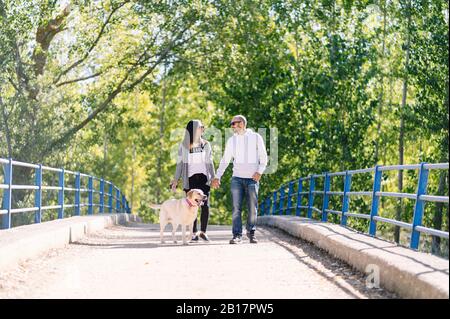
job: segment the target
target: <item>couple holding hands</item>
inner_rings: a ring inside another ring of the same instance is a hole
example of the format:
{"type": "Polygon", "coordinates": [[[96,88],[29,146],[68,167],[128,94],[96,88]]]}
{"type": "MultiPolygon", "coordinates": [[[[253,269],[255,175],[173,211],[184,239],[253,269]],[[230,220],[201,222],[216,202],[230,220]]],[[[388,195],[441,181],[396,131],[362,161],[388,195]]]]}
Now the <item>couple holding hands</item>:
{"type": "MultiPolygon", "coordinates": [[[[171,183],[171,188],[174,192],[181,177],[183,189],[186,193],[191,189],[200,189],[209,197],[210,187],[215,188],[220,187],[220,179],[233,158],[233,174],[231,182],[232,204],[232,229],[233,237],[229,244],[237,244],[242,242],[242,205],[244,197],[246,198],[248,213],[246,228],[250,243],[257,243],[255,236],[257,212],[259,181],[267,165],[267,154],[264,142],[261,135],[247,128],[247,119],[241,115],[235,115],[230,122],[234,133],[226,143],[224,154],[216,174],[212,157],[212,149],[210,143],[201,137],[205,129],[200,120],[191,120],[187,125],[183,142],[179,146],[176,170],[174,179],[171,183]]],[[[210,241],[206,233],[209,216],[209,199],[201,206],[200,231],[197,234],[197,218],[193,226],[193,236],[191,241],[197,241],[201,238],[206,241],[210,241]]]]}

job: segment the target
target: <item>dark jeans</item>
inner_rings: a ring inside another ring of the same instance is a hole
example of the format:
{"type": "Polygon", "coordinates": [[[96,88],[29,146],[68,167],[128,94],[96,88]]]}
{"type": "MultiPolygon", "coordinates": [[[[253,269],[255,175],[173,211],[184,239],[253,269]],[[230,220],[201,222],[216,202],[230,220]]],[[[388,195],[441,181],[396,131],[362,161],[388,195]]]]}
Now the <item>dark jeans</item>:
{"type": "MultiPolygon", "coordinates": [[[[200,228],[202,232],[206,232],[209,216],[209,198],[210,186],[207,185],[207,176],[203,174],[195,174],[189,178],[189,189],[183,189],[186,193],[192,189],[201,189],[208,198],[201,207],[201,215],[200,220],[201,224],[201,228],[200,228]]],[[[193,225],[193,233],[197,232],[197,217],[193,225]]]]}

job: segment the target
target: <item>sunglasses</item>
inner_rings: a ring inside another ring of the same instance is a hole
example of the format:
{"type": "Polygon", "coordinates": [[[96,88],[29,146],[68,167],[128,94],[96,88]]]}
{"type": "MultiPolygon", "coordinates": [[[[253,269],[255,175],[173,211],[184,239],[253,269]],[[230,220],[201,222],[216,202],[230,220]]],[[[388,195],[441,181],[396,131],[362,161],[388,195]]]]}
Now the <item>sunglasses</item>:
{"type": "Polygon", "coordinates": [[[232,126],[233,126],[237,123],[241,123],[243,121],[234,121],[229,124],[232,126]]]}

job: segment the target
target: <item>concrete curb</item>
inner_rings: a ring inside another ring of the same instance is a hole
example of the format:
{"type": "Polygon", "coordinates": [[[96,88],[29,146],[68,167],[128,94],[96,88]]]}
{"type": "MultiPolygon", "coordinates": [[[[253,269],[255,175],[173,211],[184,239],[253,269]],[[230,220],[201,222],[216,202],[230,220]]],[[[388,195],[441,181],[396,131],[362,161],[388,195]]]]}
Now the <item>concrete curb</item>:
{"type": "Polygon", "coordinates": [[[20,262],[38,256],[44,252],[56,248],[61,248],[68,244],[77,240],[88,234],[98,231],[112,225],[120,224],[124,224],[129,221],[141,221],[137,215],[122,214],[107,214],[88,216],[78,216],[41,223],[16,227],[4,230],[0,230],[0,271],[16,265],[20,262]]]}
{"type": "Polygon", "coordinates": [[[295,216],[258,216],[258,224],[280,228],[293,236],[301,238],[318,246],[337,258],[346,262],[363,273],[372,274],[374,267],[379,270],[380,285],[404,298],[449,299],[449,261],[435,256],[399,246],[394,243],[371,237],[339,225],[317,221],[295,216]]]}

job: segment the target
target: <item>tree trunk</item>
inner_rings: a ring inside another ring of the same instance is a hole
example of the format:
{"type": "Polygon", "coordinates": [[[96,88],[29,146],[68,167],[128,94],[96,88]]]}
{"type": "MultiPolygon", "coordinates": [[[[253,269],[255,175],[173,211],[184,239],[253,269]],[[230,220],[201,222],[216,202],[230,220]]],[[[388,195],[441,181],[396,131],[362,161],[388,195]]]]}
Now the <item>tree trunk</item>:
{"type": "Polygon", "coordinates": [[[106,174],[107,159],[107,155],[108,149],[107,150],[108,142],[108,134],[106,129],[105,131],[103,145],[103,164],[102,173],[102,177],[105,178],[106,174]]]}
{"type": "Polygon", "coordinates": [[[384,66],[385,50],[386,28],[386,1],[383,1],[383,29],[382,46],[381,59],[382,69],[380,81],[380,90],[378,100],[378,104],[377,115],[378,113],[377,122],[377,132],[375,144],[375,151],[374,160],[376,166],[378,164],[379,156],[379,150],[381,135],[381,119],[383,107],[384,93],[384,72],[383,68],[384,66]]]}
{"type": "MultiPolygon", "coordinates": [[[[403,115],[401,115],[400,126],[399,149],[398,147],[399,155],[399,165],[403,165],[404,163],[404,122],[403,115]]],[[[396,214],[396,220],[401,220],[403,207],[402,206],[402,198],[398,199],[396,214]]],[[[398,178],[398,192],[401,193],[403,189],[403,171],[399,169],[398,178]]],[[[394,233],[394,239],[396,243],[399,243],[400,237],[400,228],[399,226],[395,226],[394,233]]]]}
{"type": "MultiPolygon", "coordinates": [[[[389,77],[389,95],[388,108],[392,108],[392,104],[393,88],[393,78],[391,74],[389,77]]],[[[387,161],[387,151],[388,147],[384,147],[382,151],[382,161],[381,165],[386,165],[387,161]]],[[[382,197],[380,198],[382,210],[383,209],[384,210],[386,203],[385,199],[386,198],[382,197]]]]}
{"type": "MultiPolygon", "coordinates": [[[[136,143],[134,138],[133,137],[132,154],[132,162],[131,166],[132,170],[131,175],[131,185],[130,204],[130,209],[133,209],[134,192],[135,172],[134,167],[136,160],[136,143]]],[[[135,103],[134,108],[135,114],[137,114],[138,108],[137,92],[136,94],[135,92],[135,103]]]]}
{"type": "MultiPolygon", "coordinates": [[[[442,230],[443,211],[444,207],[444,203],[438,202],[436,204],[435,213],[433,217],[433,228],[437,229],[442,230]]],[[[449,158],[448,153],[449,142],[448,131],[444,135],[444,136],[441,140],[440,146],[441,154],[440,162],[448,162],[449,158]]],[[[442,170],[440,174],[438,190],[437,195],[441,196],[445,196],[445,188],[448,183],[448,176],[446,170],[442,170]]],[[[440,245],[441,241],[441,238],[436,236],[432,236],[432,254],[441,255],[441,249],[440,245]]],[[[449,104],[449,86],[448,75],[447,73],[446,86],[446,93],[444,103],[446,109],[448,110],[449,104]]],[[[443,119],[443,127],[446,127],[448,124],[448,118],[443,119]]],[[[447,206],[447,228],[448,226],[448,204],[447,206]]]]}
{"type": "Polygon", "coordinates": [[[335,66],[336,58],[336,52],[339,50],[336,47],[335,35],[336,33],[336,2],[337,1],[333,0],[331,4],[331,22],[329,34],[330,48],[330,55],[331,83],[333,98],[332,106],[336,111],[338,125],[342,126],[339,132],[340,145],[341,157],[339,161],[339,170],[343,172],[346,168],[347,163],[346,158],[347,151],[345,125],[345,110],[342,106],[343,102],[338,106],[337,104],[340,99],[336,89],[339,78],[336,82],[335,77],[337,73],[337,67],[335,66]]]}
{"type": "MultiPolygon", "coordinates": [[[[399,165],[403,165],[404,161],[404,117],[403,113],[406,107],[407,94],[408,82],[409,64],[410,50],[410,37],[411,15],[411,1],[409,1],[408,6],[407,15],[408,13],[407,32],[406,52],[405,69],[403,85],[402,100],[400,114],[400,121],[399,144],[399,165]]],[[[396,216],[396,220],[401,220],[402,212],[402,200],[401,197],[398,201],[396,216]]],[[[398,191],[401,193],[403,189],[403,171],[400,169],[398,177],[398,191]]],[[[400,237],[400,226],[395,226],[394,234],[394,238],[395,242],[399,243],[400,237]]]]}
{"type": "Polygon", "coordinates": [[[8,124],[8,117],[6,112],[6,108],[0,95],[0,101],[1,113],[3,124],[5,137],[7,146],[7,150],[8,152],[7,157],[10,158],[12,157],[12,148],[10,130],[8,124]]]}
{"type": "Polygon", "coordinates": [[[134,168],[134,164],[136,160],[136,146],[134,142],[133,141],[132,158],[132,170],[131,175],[132,173],[131,180],[131,185],[130,204],[130,209],[134,208],[133,207],[134,191],[135,173],[134,168]]]}
{"type": "Polygon", "coordinates": [[[159,204],[160,200],[161,192],[162,183],[161,185],[162,167],[161,169],[162,163],[162,141],[164,133],[164,121],[166,97],[166,67],[164,67],[164,77],[162,81],[162,98],[160,115],[159,122],[160,126],[159,135],[159,143],[158,141],[160,153],[158,153],[157,164],[157,172],[156,170],[158,184],[160,185],[157,185],[156,194],[156,199],[159,204]]]}
{"type": "MultiPolygon", "coordinates": [[[[36,46],[34,50],[32,55],[34,74],[36,78],[39,76],[44,74],[44,69],[47,63],[48,50],[53,39],[57,34],[64,30],[64,28],[67,18],[71,11],[70,6],[68,4],[56,18],[48,20],[42,19],[39,24],[37,29],[35,38],[36,42],[36,46]]],[[[35,85],[29,92],[29,98],[32,100],[36,100],[39,93],[40,89],[39,85],[35,85]]]]}

